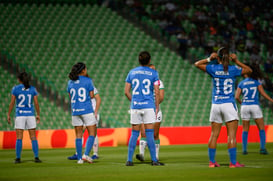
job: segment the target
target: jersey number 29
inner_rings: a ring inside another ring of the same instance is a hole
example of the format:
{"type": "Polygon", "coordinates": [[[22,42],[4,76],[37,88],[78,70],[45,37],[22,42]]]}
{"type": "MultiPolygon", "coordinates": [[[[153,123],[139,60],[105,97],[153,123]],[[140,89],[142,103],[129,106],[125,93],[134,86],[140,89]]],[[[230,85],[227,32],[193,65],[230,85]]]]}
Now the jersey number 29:
{"type": "Polygon", "coordinates": [[[82,87],[80,87],[76,92],[76,89],[72,88],[70,91],[71,99],[71,103],[75,103],[76,102],[75,97],[77,92],[78,97],[78,101],[80,102],[84,102],[86,99],[86,89],[82,87]]]}

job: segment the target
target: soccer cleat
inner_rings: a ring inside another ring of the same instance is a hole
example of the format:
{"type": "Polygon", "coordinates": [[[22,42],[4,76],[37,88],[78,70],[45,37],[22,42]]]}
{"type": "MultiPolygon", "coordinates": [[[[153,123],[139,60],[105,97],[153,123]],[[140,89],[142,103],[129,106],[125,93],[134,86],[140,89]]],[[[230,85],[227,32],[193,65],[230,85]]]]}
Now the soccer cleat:
{"type": "Polygon", "coordinates": [[[77,154],[75,152],[75,154],[69,157],[66,157],[70,160],[77,160],[78,158],[77,159],[77,154]]]}
{"type": "Polygon", "coordinates": [[[91,157],[93,160],[98,159],[100,158],[96,155],[94,155],[91,157]]]}
{"type": "Polygon", "coordinates": [[[247,155],[249,153],[247,151],[243,151],[242,153],[243,155],[247,155]]]}
{"type": "Polygon", "coordinates": [[[87,155],[83,155],[82,158],[82,160],[88,162],[89,163],[93,163],[93,161],[91,157],[87,155]]]}
{"type": "Polygon", "coordinates": [[[214,163],[210,161],[209,164],[209,168],[220,167],[220,165],[216,162],[214,163]]]}
{"type": "Polygon", "coordinates": [[[20,163],[21,163],[21,159],[20,158],[16,158],[14,162],[15,164],[20,163]]]}
{"type": "Polygon", "coordinates": [[[136,159],[138,159],[138,160],[143,162],[144,160],[144,159],[143,155],[139,154],[136,154],[136,159]]]}
{"type": "Polygon", "coordinates": [[[42,161],[38,158],[40,157],[35,157],[35,158],[34,162],[37,163],[41,163],[42,161]]]}
{"type": "Polygon", "coordinates": [[[236,162],[236,164],[234,164],[230,163],[229,168],[234,168],[245,167],[245,165],[243,164],[238,163],[240,162],[236,162]]]}
{"type": "Polygon", "coordinates": [[[126,164],[126,166],[133,166],[134,165],[133,162],[129,161],[127,161],[126,164]]]}
{"type": "Polygon", "coordinates": [[[81,159],[77,161],[77,164],[83,164],[85,162],[81,159]]]}
{"type": "Polygon", "coordinates": [[[151,164],[153,166],[164,166],[165,164],[158,161],[152,161],[151,164]]]}
{"type": "Polygon", "coordinates": [[[267,155],[269,154],[266,149],[260,149],[260,154],[267,155]]]}

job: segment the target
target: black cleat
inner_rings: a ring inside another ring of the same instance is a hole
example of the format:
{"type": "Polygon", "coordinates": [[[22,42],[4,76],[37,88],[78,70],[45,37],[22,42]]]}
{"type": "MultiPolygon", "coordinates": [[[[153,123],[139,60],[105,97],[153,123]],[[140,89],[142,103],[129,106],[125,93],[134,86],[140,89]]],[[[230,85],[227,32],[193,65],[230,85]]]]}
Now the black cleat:
{"type": "Polygon", "coordinates": [[[243,151],[242,153],[243,155],[247,155],[249,153],[247,151],[243,151]]]}
{"type": "Polygon", "coordinates": [[[153,166],[164,166],[165,164],[158,161],[152,161],[151,164],[153,166]]]}
{"type": "Polygon", "coordinates": [[[266,149],[260,149],[260,154],[267,155],[269,154],[266,149]]]}
{"type": "Polygon", "coordinates": [[[35,163],[41,163],[42,161],[38,158],[40,157],[35,157],[35,163]]]}
{"type": "Polygon", "coordinates": [[[136,159],[138,159],[138,160],[143,162],[144,160],[144,159],[143,155],[139,154],[136,154],[136,159]]]}
{"type": "Polygon", "coordinates": [[[127,161],[126,164],[126,166],[133,166],[134,165],[133,162],[129,161],[127,161]]]}
{"type": "Polygon", "coordinates": [[[21,159],[20,158],[16,158],[14,162],[15,164],[20,163],[21,163],[21,159]]]}

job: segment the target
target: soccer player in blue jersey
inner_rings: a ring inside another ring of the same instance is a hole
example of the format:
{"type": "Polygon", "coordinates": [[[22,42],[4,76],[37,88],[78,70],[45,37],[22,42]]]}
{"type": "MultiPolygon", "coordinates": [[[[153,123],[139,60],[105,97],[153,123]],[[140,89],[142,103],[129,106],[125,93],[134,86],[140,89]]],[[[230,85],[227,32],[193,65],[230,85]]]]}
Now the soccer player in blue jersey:
{"type": "MultiPolygon", "coordinates": [[[[99,110],[100,105],[101,101],[101,99],[98,91],[94,85],[94,98],[91,98],[92,105],[94,110],[99,110]]],[[[98,159],[99,157],[98,155],[99,141],[97,134],[96,135],[93,146],[93,156],[91,157],[94,161],[94,159],[98,159]]],[[[69,160],[77,160],[78,156],[77,157],[77,152],[73,155],[68,157],[69,160]]],[[[98,127],[100,119],[100,115],[101,114],[97,113],[97,120],[96,127],[98,127]]]]}
{"type": "MultiPolygon", "coordinates": [[[[157,115],[156,120],[154,124],[154,137],[156,149],[156,157],[158,161],[159,159],[159,153],[160,145],[159,132],[162,119],[162,112],[159,106],[159,110],[157,115]]],[[[141,131],[141,138],[139,144],[139,154],[136,155],[136,158],[141,161],[144,161],[145,147],[146,149],[147,144],[145,130],[144,123],[143,125],[142,123],[140,133],[141,131]]],[[[159,92],[159,104],[161,104],[164,99],[164,85],[162,81],[160,79],[159,92]]],[[[150,64],[149,67],[155,70],[156,70],[155,66],[152,64],[150,64]]]]}
{"type": "Polygon", "coordinates": [[[238,114],[234,96],[235,82],[237,76],[248,73],[252,72],[251,68],[240,62],[235,54],[229,55],[227,48],[222,47],[216,53],[212,53],[209,58],[200,60],[195,63],[195,66],[201,70],[208,73],[212,78],[213,82],[212,101],[212,105],[210,114],[211,130],[211,134],[208,145],[209,163],[209,167],[218,167],[220,166],[215,160],[217,141],[221,128],[223,122],[225,122],[227,128],[228,140],[228,150],[230,158],[230,168],[239,167],[245,166],[237,162],[236,155],[237,157],[236,148],[236,134],[238,126],[238,114]],[[216,58],[219,64],[206,64],[216,58]],[[230,59],[240,67],[229,65],[230,59]]]}
{"type": "Polygon", "coordinates": [[[243,151],[242,153],[245,155],[248,154],[247,150],[248,138],[248,134],[250,123],[250,119],[254,119],[259,130],[260,140],[260,154],[268,154],[268,153],[265,147],[265,143],[266,141],[263,116],[260,106],[259,99],[259,93],[268,100],[272,102],[273,102],[273,99],[268,96],[264,90],[262,85],[259,80],[263,78],[259,65],[255,64],[253,64],[249,66],[252,68],[253,72],[249,74],[244,75],[245,79],[239,83],[236,93],[235,97],[237,101],[241,104],[241,117],[243,125],[242,141],[243,151]],[[242,95],[243,93],[242,101],[240,98],[241,93],[242,95]]]}
{"type": "Polygon", "coordinates": [[[76,136],[75,145],[76,143],[76,148],[78,159],[77,163],[82,165],[83,161],[90,163],[94,162],[89,155],[93,145],[96,134],[96,125],[97,121],[96,118],[98,113],[98,109],[94,111],[92,105],[91,100],[94,96],[94,87],[91,78],[87,77],[87,69],[84,63],[79,62],[73,66],[69,75],[70,81],[69,79],[67,90],[70,96],[71,102],[72,120],[72,124],[75,128],[76,136]],[[85,125],[89,135],[86,145],[85,153],[82,156],[82,146],[83,126],[85,125]]]}
{"type": "Polygon", "coordinates": [[[20,84],[13,87],[11,101],[9,105],[9,109],[7,115],[8,123],[11,124],[11,120],[10,116],[16,101],[16,117],[15,121],[16,137],[17,137],[16,144],[16,156],[15,163],[21,163],[21,159],[22,143],[24,129],[28,129],[30,137],[32,144],[32,149],[34,153],[35,161],[36,163],[40,163],[39,154],[38,142],[36,136],[36,121],[39,123],[40,121],[40,111],[39,107],[38,98],[37,99],[38,94],[36,88],[30,85],[30,80],[28,74],[25,72],[21,72],[17,77],[20,84]],[[35,114],[34,107],[36,111],[36,119],[35,118],[35,114]],[[34,105],[33,104],[34,101],[34,105]]]}
{"type": "Polygon", "coordinates": [[[157,71],[149,68],[151,57],[149,53],[145,51],[139,53],[139,62],[140,66],[135,68],[131,70],[127,76],[125,86],[125,94],[131,103],[130,118],[130,122],[132,126],[132,132],[129,143],[128,148],[128,156],[126,166],[133,166],[133,156],[135,149],[140,130],[141,124],[144,123],[145,131],[147,140],[148,148],[149,148],[152,162],[152,165],[156,166],[165,164],[159,162],[156,158],[155,146],[154,137],[154,124],[159,108],[159,79],[157,71]],[[153,96],[155,91],[155,97],[153,96]]]}

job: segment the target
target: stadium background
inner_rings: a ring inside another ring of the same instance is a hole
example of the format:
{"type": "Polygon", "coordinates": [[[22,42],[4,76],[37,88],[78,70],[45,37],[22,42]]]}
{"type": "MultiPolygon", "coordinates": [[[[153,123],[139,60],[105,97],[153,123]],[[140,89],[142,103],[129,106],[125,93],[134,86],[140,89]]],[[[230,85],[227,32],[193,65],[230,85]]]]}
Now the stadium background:
{"type": "MultiPolygon", "coordinates": [[[[164,114],[163,124],[168,145],[173,143],[169,140],[179,140],[183,131],[197,133],[203,141],[208,139],[206,134],[209,128],[209,116],[211,101],[211,78],[198,70],[191,64],[196,60],[207,56],[212,51],[223,45],[227,45],[245,62],[255,61],[259,63],[272,86],[272,70],[271,49],[273,26],[272,15],[267,14],[273,10],[254,11],[254,6],[259,7],[261,2],[253,2],[253,6],[248,6],[246,1],[230,3],[240,3],[243,10],[241,15],[236,12],[241,8],[234,9],[228,2],[206,1],[171,1],[172,6],[165,1],[111,1],[83,0],[41,0],[37,1],[27,0],[1,0],[0,5],[0,41],[1,59],[0,74],[1,80],[0,95],[0,140],[0,148],[13,148],[15,141],[13,127],[7,124],[6,117],[12,87],[17,83],[16,72],[24,70],[32,74],[32,84],[37,87],[40,94],[39,99],[41,110],[41,122],[38,126],[38,139],[44,140],[51,138],[44,144],[45,148],[52,147],[73,147],[72,142],[67,140],[74,138],[74,133],[72,129],[68,97],[66,90],[68,72],[74,63],[81,61],[87,64],[88,71],[100,93],[102,100],[100,112],[102,120],[98,134],[108,137],[100,146],[118,146],[113,137],[121,137],[120,144],[127,144],[129,123],[129,103],[124,94],[124,81],[129,70],[138,65],[137,56],[140,51],[147,50],[152,54],[152,61],[156,66],[165,86],[165,99],[161,106],[164,114]],[[235,12],[235,24],[229,14],[221,12],[235,12]],[[228,29],[228,33],[223,33],[224,28],[228,29]],[[218,8],[212,10],[211,4],[218,8]],[[168,18],[162,19],[163,14],[168,18]],[[171,137],[167,132],[173,133],[171,137]],[[223,9],[218,9],[223,4],[223,9]],[[63,137],[67,138],[64,143],[63,137]]],[[[272,105],[261,99],[265,122],[267,126],[267,142],[273,142],[272,131],[273,118],[272,105]]],[[[178,142],[172,144],[192,143],[198,143],[191,136],[183,138],[185,142],[178,142]]],[[[272,90],[269,82],[267,93],[272,96],[272,90]]],[[[252,142],[258,142],[257,138],[253,136],[252,142]]],[[[226,140],[223,132],[222,142],[226,140]]],[[[252,127],[253,134],[257,128],[252,127]]],[[[26,138],[24,145],[28,144],[26,138]]]]}

